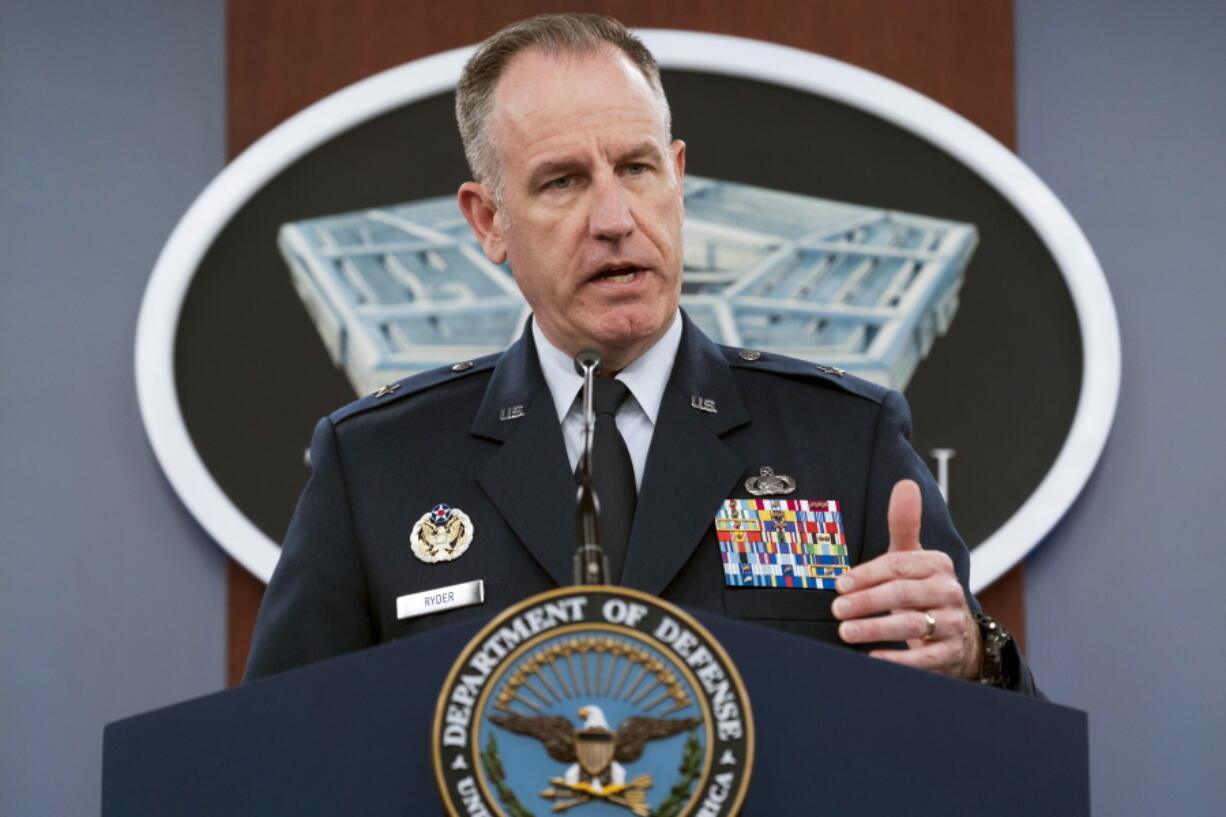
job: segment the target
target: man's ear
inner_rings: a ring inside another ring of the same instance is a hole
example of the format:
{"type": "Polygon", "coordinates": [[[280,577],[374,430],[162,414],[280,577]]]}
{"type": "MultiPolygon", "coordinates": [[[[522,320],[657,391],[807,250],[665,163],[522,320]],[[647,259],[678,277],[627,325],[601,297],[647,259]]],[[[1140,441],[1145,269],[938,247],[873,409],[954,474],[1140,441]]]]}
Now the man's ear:
{"type": "Polygon", "coordinates": [[[507,255],[503,238],[501,221],[498,217],[498,206],[493,193],[486,185],[471,181],[463,184],[458,190],[457,199],[459,208],[468,222],[474,234],[481,245],[487,258],[494,264],[503,264],[507,255]]]}
{"type": "Polygon", "coordinates": [[[679,183],[684,182],[686,154],[686,145],[684,141],[680,140],[674,140],[670,146],[677,179],[679,183]]]}

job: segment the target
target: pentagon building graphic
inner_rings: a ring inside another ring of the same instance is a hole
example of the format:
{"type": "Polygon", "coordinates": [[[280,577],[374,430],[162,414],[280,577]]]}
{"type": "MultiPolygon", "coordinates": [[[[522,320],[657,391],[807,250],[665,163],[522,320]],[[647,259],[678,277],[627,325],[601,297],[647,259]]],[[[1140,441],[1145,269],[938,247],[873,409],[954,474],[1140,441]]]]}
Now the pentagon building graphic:
{"type": "MultiPolygon", "coordinates": [[[[681,303],[698,326],[718,343],[787,355],[840,368],[901,392],[938,335],[944,335],[954,316],[965,269],[978,240],[975,226],[698,177],[687,177],[685,186],[684,273],[681,303]]],[[[333,359],[360,395],[413,373],[503,350],[520,335],[529,312],[506,265],[492,265],[483,255],[451,195],[380,208],[283,224],[278,241],[296,288],[333,359]]]]}

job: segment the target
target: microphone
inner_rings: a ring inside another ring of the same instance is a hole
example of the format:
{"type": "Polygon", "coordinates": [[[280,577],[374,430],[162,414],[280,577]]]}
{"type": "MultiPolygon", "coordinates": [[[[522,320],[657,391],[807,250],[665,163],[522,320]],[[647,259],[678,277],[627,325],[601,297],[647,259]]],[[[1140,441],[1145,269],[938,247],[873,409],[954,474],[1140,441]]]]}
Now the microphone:
{"type": "Polygon", "coordinates": [[[574,360],[575,369],[577,374],[585,375],[589,367],[593,372],[600,367],[602,360],[600,353],[596,350],[591,348],[584,348],[578,352],[574,360]]]}
{"type": "Polygon", "coordinates": [[[594,392],[593,378],[602,361],[600,353],[590,347],[579,351],[574,360],[576,372],[583,377],[583,446],[578,469],[578,488],[576,510],[576,526],[578,545],[574,558],[574,583],[578,585],[587,584],[609,584],[609,570],[608,559],[600,543],[598,530],[599,516],[599,501],[592,483],[592,450],[595,419],[593,406],[594,392]]]}

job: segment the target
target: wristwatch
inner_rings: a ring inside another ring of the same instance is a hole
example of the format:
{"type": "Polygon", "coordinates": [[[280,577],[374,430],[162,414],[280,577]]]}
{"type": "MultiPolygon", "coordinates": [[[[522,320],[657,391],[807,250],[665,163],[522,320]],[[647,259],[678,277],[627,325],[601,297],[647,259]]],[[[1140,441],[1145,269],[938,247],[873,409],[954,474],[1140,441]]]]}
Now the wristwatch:
{"type": "Polygon", "coordinates": [[[983,684],[1006,689],[1012,688],[1017,682],[1017,670],[1012,652],[1009,648],[1014,637],[1003,624],[982,613],[972,614],[981,634],[982,649],[979,682],[983,684]]]}

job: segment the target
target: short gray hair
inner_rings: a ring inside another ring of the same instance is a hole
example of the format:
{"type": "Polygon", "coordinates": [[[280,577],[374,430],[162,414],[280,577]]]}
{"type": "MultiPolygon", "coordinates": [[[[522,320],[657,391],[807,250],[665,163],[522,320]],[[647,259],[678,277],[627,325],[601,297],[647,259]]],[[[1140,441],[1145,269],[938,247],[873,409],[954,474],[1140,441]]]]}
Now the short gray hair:
{"type": "Polygon", "coordinates": [[[542,49],[548,55],[571,54],[592,54],[610,45],[620,51],[641,71],[660,102],[664,121],[665,136],[671,140],[670,114],[656,61],[646,46],[621,23],[609,17],[590,13],[573,12],[561,14],[543,14],[508,25],[484,41],[467,63],[456,89],[456,116],[467,160],[474,179],[493,188],[496,195],[500,195],[501,181],[498,163],[488,131],[487,125],[497,84],[507,66],[516,55],[530,48],[542,49]]]}

